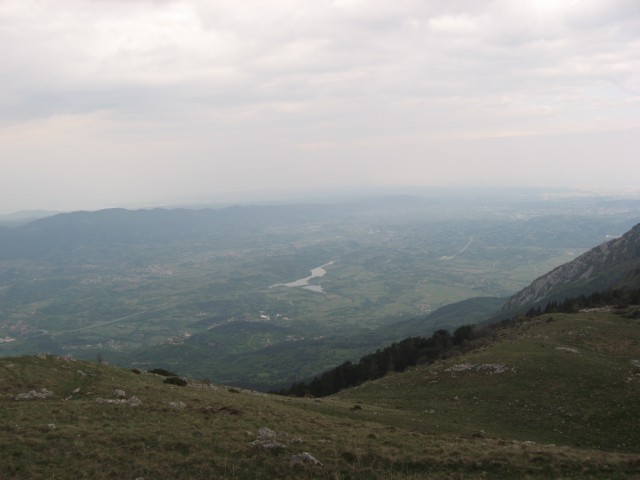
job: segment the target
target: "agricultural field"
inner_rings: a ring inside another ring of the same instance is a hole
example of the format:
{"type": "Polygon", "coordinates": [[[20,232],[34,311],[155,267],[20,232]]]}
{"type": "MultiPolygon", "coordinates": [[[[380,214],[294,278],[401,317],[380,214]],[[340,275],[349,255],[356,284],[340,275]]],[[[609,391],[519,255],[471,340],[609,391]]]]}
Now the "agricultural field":
{"type": "MultiPolygon", "coordinates": [[[[265,390],[307,377],[404,336],[429,334],[435,327],[428,314],[448,304],[476,297],[488,298],[487,316],[500,298],[508,296],[542,274],[604,240],[607,235],[623,233],[640,218],[640,207],[634,204],[588,199],[550,200],[531,195],[466,199],[453,196],[382,198],[338,203],[242,207],[196,210],[111,210],[57,215],[14,228],[0,228],[0,352],[2,356],[45,352],[106,361],[127,366],[161,365],[191,376],[265,390]],[[286,286],[309,276],[322,265],[324,271],[301,286],[286,286]]],[[[445,326],[466,323],[464,314],[445,326]]]]}

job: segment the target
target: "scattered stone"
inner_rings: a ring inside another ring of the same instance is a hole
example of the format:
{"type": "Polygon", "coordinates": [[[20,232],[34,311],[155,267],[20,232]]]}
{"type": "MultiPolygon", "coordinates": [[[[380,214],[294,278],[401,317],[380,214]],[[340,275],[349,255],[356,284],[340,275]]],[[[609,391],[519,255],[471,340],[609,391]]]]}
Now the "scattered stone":
{"type": "Polygon", "coordinates": [[[56,429],[56,425],[52,423],[48,424],[47,426],[50,430],[54,430],[56,429]]]}
{"type": "Polygon", "coordinates": [[[72,393],[76,394],[80,393],[81,389],[80,387],[77,388],[72,391],[72,393]]]}
{"type": "Polygon", "coordinates": [[[476,366],[473,364],[458,364],[446,369],[445,371],[454,372],[459,372],[473,369],[476,366]]]}
{"type": "Polygon", "coordinates": [[[428,414],[435,414],[435,410],[431,409],[426,409],[428,410],[424,410],[423,413],[428,414]]]}
{"type": "Polygon", "coordinates": [[[119,389],[115,389],[113,393],[116,398],[126,398],[126,394],[124,390],[119,389]]]}
{"type": "Polygon", "coordinates": [[[136,396],[133,396],[128,399],[119,398],[117,399],[105,399],[100,397],[96,398],[96,403],[103,404],[128,404],[129,406],[136,407],[142,405],[142,401],[136,396]]]}
{"type": "Polygon", "coordinates": [[[258,437],[267,438],[275,438],[277,434],[276,433],[276,432],[266,427],[264,427],[259,429],[257,435],[258,437]]]}
{"type": "Polygon", "coordinates": [[[274,440],[262,439],[257,439],[252,442],[251,441],[251,445],[256,446],[260,446],[266,449],[282,449],[286,448],[286,445],[281,443],[274,440]]]}
{"type": "Polygon", "coordinates": [[[181,401],[176,401],[178,402],[169,402],[169,406],[172,408],[177,409],[183,409],[187,406],[186,405],[185,403],[181,401]]]}
{"type": "Polygon", "coordinates": [[[11,369],[15,367],[15,364],[11,363],[7,364],[6,363],[5,367],[11,369]]]}
{"type": "Polygon", "coordinates": [[[125,403],[125,400],[119,399],[113,400],[115,399],[106,399],[99,397],[97,398],[96,399],[96,403],[103,404],[116,404],[125,403]]]}
{"type": "Polygon", "coordinates": [[[476,367],[476,370],[480,371],[481,370],[489,370],[491,375],[492,374],[500,374],[505,372],[509,370],[509,369],[506,365],[502,364],[481,364],[476,367]]]}
{"type": "Polygon", "coordinates": [[[127,404],[132,407],[136,407],[142,405],[142,401],[137,397],[136,396],[132,396],[127,400],[126,401],[127,404]]]}
{"type": "Polygon", "coordinates": [[[304,465],[304,464],[316,466],[322,466],[322,463],[319,461],[308,452],[302,452],[302,453],[291,456],[291,463],[296,464],[304,465]]]}
{"type": "Polygon", "coordinates": [[[259,429],[255,440],[249,443],[253,446],[260,446],[266,449],[282,449],[286,448],[286,444],[282,443],[283,440],[287,439],[288,435],[286,432],[276,432],[266,427],[264,427],[259,429]]]}
{"type": "Polygon", "coordinates": [[[81,370],[77,370],[76,374],[83,377],[88,375],[83,371],[81,370]]]}
{"type": "Polygon", "coordinates": [[[567,351],[565,352],[574,353],[579,353],[579,350],[575,348],[569,347],[555,347],[556,350],[567,351]]]}
{"type": "Polygon", "coordinates": [[[446,369],[445,371],[454,373],[473,370],[480,371],[488,371],[489,374],[500,374],[506,372],[510,370],[515,372],[515,369],[510,368],[503,364],[457,364],[459,365],[454,365],[446,369]]]}
{"type": "Polygon", "coordinates": [[[28,392],[24,393],[17,394],[15,397],[16,400],[41,399],[45,399],[49,397],[53,396],[53,392],[43,387],[40,391],[32,390],[28,392]]]}

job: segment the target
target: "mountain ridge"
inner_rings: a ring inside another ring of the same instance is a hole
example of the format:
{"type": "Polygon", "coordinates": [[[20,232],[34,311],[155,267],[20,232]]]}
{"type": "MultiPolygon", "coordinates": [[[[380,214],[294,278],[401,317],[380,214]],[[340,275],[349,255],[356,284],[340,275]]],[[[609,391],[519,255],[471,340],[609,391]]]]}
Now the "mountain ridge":
{"type": "Polygon", "coordinates": [[[543,306],[550,301],[560,301],[572,296],[585,295],[599,291],[618,288],[635,288],[640,287],[640,224],[637,224],[622,236],[599,245],[581,255],[572,261],[558,267],[539,277],[528,286],[516,293],[505,303],[500,312],[502,316],[522,313],[529,308],[543,306]]]}

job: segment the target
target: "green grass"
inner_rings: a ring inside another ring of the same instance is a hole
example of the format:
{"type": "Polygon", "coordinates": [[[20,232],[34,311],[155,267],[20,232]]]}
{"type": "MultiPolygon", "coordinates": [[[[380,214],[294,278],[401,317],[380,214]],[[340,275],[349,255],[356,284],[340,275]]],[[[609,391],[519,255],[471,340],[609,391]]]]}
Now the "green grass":
{"type": "Polygon", "coordinates": [[[554,314],[523,322],[501,333],[501,340],[472,353],[415,369],[402,375],[393,375],[340,394],[342,398],[361,402],[374,408],[381,404],[398,409],[394,421],[425,431],[468,434],[483,430],[489,435],[585,447],[633,452],[640,450],[640,431],[631,419],[640,417],[640,376],[636,375],[632,360],[640,359],[640,321],[609,313],[573,315],[554,314]],[[460,364],[503,364],[509,369],[502,373],[473,369],[457,372],[447,369],[460,364]],[[414,416],[417,412],[432,411],[436,413],[414,416]]]}
{"type": "Polygon", "coordinates": [[[292,399],[194,382],[185,387],[163,384],[163,377],[93,363],[48,356],[0,359],[0,479],[81,478],[271,479],[277,478],[359,479],[484,478],[632,478],[640,474],[640,441],[636,420],[639,416],[640,377],[636,375],[630,360],[640,359],[639,321],[608,313],[602,313],[543,317],[500,331],[492,342],[471,353],[375,381],[326,399],[292,399]],[[283,449],[269,450],[251,444],[261,427],[287,433],[283,449]],[[497,374],[474,370],[452,373],[448,367],[461,364],[501,363],[516,370],[497,374]],[[114,399],[115,388],[142,399],[140,407],[96,402],[97,398],[114,399]],[[323,463],[322,467],[291,465],[291,456],[306,450],[323,463]],[[16,394],[45,387],[55,393],[47,399],[15,400],[16,394]],[[171,408],[169,402],[185,403],[184,409],[171,408]]]}

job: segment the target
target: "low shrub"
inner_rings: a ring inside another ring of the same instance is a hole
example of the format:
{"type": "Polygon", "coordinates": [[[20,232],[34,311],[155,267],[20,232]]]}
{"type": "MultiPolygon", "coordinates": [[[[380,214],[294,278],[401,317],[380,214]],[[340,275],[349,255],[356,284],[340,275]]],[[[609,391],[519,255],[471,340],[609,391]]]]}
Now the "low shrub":
{"type": "Polygon", "coordinates": [[[160,368],[154,368],[156,369],[149,370],[148,369],[149,373],[156,374],[161,376],[170,377],[177,377],[177,374],[167,370],[160,368]]]}
{"type": "Polygon", "coordinates": [[[171,384],[181,386],[186,386],[188,382],[184,379],[177,376],[169,376],[162,382],[166,384],[171,384]]]}

